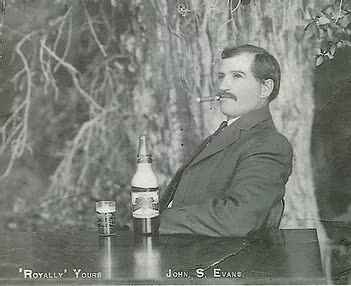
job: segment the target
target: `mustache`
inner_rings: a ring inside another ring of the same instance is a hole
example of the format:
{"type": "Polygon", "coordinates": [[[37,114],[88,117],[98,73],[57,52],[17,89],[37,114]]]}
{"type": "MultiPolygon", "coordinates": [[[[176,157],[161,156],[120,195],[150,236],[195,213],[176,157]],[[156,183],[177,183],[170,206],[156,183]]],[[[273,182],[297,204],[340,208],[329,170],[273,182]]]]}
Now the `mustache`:
{"type": "Polygon", "coordinates": [[[228,91],[220,91],[216,94],[219,96],[221,97],[219,98],[227,98],[232,99],[236,101],[237,101],[237,96],[234,94],[228,91]]]}

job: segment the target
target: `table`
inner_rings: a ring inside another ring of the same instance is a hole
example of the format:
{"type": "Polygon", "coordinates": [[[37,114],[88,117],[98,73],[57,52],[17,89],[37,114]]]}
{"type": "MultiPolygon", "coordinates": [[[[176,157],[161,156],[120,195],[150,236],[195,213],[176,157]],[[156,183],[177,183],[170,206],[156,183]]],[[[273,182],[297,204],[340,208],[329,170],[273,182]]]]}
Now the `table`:
{"type": "Polygon", "coordinates": [[[0,284],[13,285],[62,285],[135,284],[268,284],[327,284],[321,261],[316,230],[273,230],[245,238],[217,238],[183,235],[145,237],[135,236],[131,231],[120,231],[114,237],[101,238],[94,232],[7,232],[0,234],[0,284]]]}

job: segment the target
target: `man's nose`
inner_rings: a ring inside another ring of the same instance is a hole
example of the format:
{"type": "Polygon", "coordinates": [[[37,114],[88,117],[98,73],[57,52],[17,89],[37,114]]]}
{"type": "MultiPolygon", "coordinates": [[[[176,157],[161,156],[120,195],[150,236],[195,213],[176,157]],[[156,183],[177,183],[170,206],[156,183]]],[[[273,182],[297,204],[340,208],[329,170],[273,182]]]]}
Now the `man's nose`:
{"type": "Polygon", "coordinates": [[[218,88],[220,89],[218,90],[225,92],[223,91],[228,91],[230,90],[228,82],[226,79],[226,77],[224,77],[220,84],[218,88]]]}
{"type": "Polygon", "coordinates": [[[223,85],[223,84],[224,83],[220,84],[219,89],[220,92],[225,93],[230,91],[230,88],[227,87],[227,85],[223,85]]]}

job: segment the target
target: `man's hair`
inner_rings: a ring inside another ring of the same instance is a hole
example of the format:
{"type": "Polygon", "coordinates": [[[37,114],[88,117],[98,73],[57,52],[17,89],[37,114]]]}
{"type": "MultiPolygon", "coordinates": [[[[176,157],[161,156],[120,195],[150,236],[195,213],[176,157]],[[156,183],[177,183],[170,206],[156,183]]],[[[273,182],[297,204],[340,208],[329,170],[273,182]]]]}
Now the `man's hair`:
{"type": "Polygon", "coordinates": [[[269,97],[269,102],[276,98],[279,92],[281,75],[280,68],[278,61],[270,54],[263,48],[252,45],[243,45],[235,47],[229,48],[225,48],[221,55],[221,59],[232,58],[246,53],[255,55],[253,61],[251,65],[251,71],[256,79],[260,82],[264,83],[266,79],[272,79],[274,83],[273,89],[269,97]]]}

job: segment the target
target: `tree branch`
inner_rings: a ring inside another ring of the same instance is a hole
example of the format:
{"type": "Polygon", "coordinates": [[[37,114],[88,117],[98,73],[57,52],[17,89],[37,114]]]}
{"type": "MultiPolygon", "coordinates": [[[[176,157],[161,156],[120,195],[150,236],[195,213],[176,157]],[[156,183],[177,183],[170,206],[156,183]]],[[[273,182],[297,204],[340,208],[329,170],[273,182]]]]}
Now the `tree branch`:
{"type": "Polygon", "coordinates": [[[335,25],[337,22],[340,18],[342,10],[343,0],[340,0],[339,9],[337,17],[335,21],[335,25]]]}
{"type": "Polygon", "coordinates": [[[76,88],[83,97],[85,98],[89,105],[93,107],[93,113],[95,109],[101,111],[105,109],[98,104],[97,104],[95,100],[80,86],[79,81],[77,77],[78,72],[76,68],[72,65],[56,55],[50,48],[46,46],[45,42],[41,39],[41,44],[48,54],[56,60],[60,62],[62,66],[64,66],[70,73],[76,88]]]}
{"type": "MultiPolygon", "coordinates": [[[[68,31],[67,42],[64,53],[62,57],[62,60],[65,60],[68,54],[69,49],[71,44],[72,36],[72,15],[71,13],[69,20],[69,26],[68,31]]],[[[61,64],[59,61],[55,66],[53,70],[54,73],[56,73],[56,72],[61,65],[61,64]]]]}
{"type": "Polygon", "coordinates": [[[21,50],[22,45],[26,42],[29,38],[38,33],[38,31],[33,31],[21,39],[16,46],[15,49],[16,52],[20,57],[24,66],[24,70],[26,74],[27,82],[27,86],[26,97],[9,119],[0,129],[3,137],[2,140],[3,144],[1,149],[1,153],[5,151],[8,146],[12,143],[14,144],[11,146],[12,150],[10,161],[5,172],[0,176],[0,180],[6,177],[10,173],[15,159],[19,158],[23,153],[27,145],[26,143],[28,134],[28,124],[29,110],[31,101],[32,85],[32,74],[27,59],[21,50]],[[24,113],[22,121],[18,125],[15,120],[16,120],[18,113],[24,108],[24,113]],[[14,125],[13,129],[6,139],[6,129],[11,121],[14,125]]]}
{"type": "Polygon", "coordinates": [[[230,2],[231,4],[230,5],[231,7],[230,8],[231,14],[235,12],[239,7],[241,3],[241,0],[238,0],[238,2],[235,8],[233,10],[232,7],[232,2],[230,2]]]}
{"type": "MultiPolygon", "coordinates": [[[[72,173],[72,165],[73,159],[79,149],[83,146],[85,149],[89,148],[90,143],[92,138],[92,132],[93,128],[99,126],[99,130],[104,128],[104,124],[103,120],[108,113],[115,112],[115,108],[112,107],[102,112],[98,115],[91,119],[83,123],[80,129],[77,134],[72,141],[70,150],[66,152],[63,159],[60,163],[51,179],[52,181],[51,186],[50,184],[48,195],[56,194],[59,193],[62,188],[66,188],[70,187],[70,181],[72,173]]],[[[83,168],[84,173],[79,175],[78,182],[81,184],[83,181],[83,176],[86,171],[87,166],[83,168]]]]}
{"type": "Polygon", "coordinates": [[[89,26],[91,32],[95,41],[104,57],[107,57],[107,54],[103,46],[100,42],[97,36],[95,31],[90,17],[87,8],[85,4],[84,5],[85,14],[86,14],[89,26]]]}
{"type": "Polygon", "coordinates": [[[71,6],[64,15],[65,16],[62,16],[60,20],[59,31],[57,36],[55,40],[54,47],[53,51],[56,53],[57,47],[60,40],[63,32],[63,28],[66,22],[67,21],[65,21],[67,17],[70,13],[72,9],[72,6],[71,6]]]}

